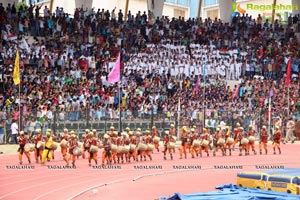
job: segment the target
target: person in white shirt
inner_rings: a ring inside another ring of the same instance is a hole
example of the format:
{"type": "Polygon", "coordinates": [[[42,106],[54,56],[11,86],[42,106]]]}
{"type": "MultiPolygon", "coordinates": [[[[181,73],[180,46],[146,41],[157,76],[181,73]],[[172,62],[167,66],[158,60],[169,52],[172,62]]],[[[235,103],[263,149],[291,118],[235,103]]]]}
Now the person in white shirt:
{"type": "Polygon", "coordinates": [[[287,144],[290,140],[292,144],[293,142],[294,144],[295,138],[293,134],[295,127],[295,123],[292,117],[290,117],[287,123],[286,128],[286,134],[285,141],[287,144]]]}
{"type": "Polygon", "coordinates": [[[232,61],[229,66],[230,66],[229,69],[229,73],[227,77],[228,80],[230,80],[234,79],[235,66],[233,61],[232,61]]]}
{"type": "Polygon", "coordinates": [[[11,143],[18,144],[18,140],[17,139],[18,133],[19,133],[17,120],[13,119],[13,123],[11,125],[11,143]]]}
{"type": "Polygon", "coordinates": [[[235,78],[238,79],[239,78],[241,74],[241,70],[242,64],[240,61],[236,61],[235,66],[235,78]]]}

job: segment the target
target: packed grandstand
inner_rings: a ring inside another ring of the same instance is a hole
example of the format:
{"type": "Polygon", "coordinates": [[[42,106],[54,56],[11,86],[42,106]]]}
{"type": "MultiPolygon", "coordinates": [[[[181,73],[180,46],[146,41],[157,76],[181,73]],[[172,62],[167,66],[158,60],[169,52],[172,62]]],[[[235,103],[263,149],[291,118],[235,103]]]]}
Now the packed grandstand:
{"type": "Polygon", "coordinates": [[[162,17],[154,19],[152,15],[141,12],[127,15],[127,21],[121,11],[106,11],[102,9],[89,11],[79,8],[73,13],[68,14],[58,7],[52,15],[46,6],[28,6],[4,5],[0,4],[0,21],[1,37],[0,50],[1,80],[0,89],[2,94],[0,102],[2,125],[6,122],[11,123],[13,119],[18,120],[21,114],[24,133],[43,127],[38,123],[54,121],[55,116],[57,121],[76,121],[88,118],[93,122],[101,122],[104,118],[110,120],[119,119],[121,113],[122,120],[136,120],[153,114],[156,119],[168,118],[176,121],[179,112],[182,121],[189,121],[188,126],[201,124],[214,130],[222,123],[233,127],[237,121],[248,130],[248,125],[253,125],[257,131],[264,125],[270,126],[280,125],[283,132],[289,117],[296,121],[300,119],[299,42],[295,34],[299,29],[298,25],[299,15],[291,16],[287,24],[264,22],[258,16],[236,16],[231,23],[224,23],[218,19],[191,19],[162,17]],[[121,82],[112,84],[108,83],[107,76],[113,67],[119,52],[121,53],[122,73],[121,82]],[[20,54],[20,85],[15,85],[12,78],[17,49],[20,54]],[[235,80],[237,84],[232,88],[226,83],[230,80],[235,80]],[[290,78],[286,77],[289,61],[291,65],[290,78]],[[291,83],[286,83],[287,78],[291,83]]]}

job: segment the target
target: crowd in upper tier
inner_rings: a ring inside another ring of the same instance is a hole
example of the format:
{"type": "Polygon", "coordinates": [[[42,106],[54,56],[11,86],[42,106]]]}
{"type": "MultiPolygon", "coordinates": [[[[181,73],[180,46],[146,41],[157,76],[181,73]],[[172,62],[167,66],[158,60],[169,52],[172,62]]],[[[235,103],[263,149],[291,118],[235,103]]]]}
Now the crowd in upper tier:
{"type": "Polygon", "coordinates": [[[122,11],[89,10],[79,8],[71,15],[64,12],[63,8],[56,8],[53,15],[45,5],[17,6],[13,4],[4,5],[0,2],[0,64],[1,68],[0,105],[2,120],[18,119],[20,114],[19,103],[23,116],[23,125],[28,129],[32,121],[38,121],[43,115],[47,115],[47,121],[53,121],[55,112],[59,121],[85,120],[89,116],[91,121],[98,121],[104,118],[118,119],[121,110],[122,119],[136,119],[153,114],[157,117],[176,118],[180,104],[181,121],[200,122],[204,120],[207,125],[215,128],[221,120],[232,125],[236,120],[246,126],[250,124],[267,124],[269,103],[271,102],[272,120],[279,117],[283,125],[289,115],[299,121],[300,101],[299,61],[300,55],[300,45],[295,33],[299,30],[300,15],[290,16],[287,24],[283,25],[277,20],[272,24],[268,21],[263,21],[261,16],[255,17],[244,15],[233,18],[231,23],[224,23],[219,19],[192,19],[160,17],[154,18],[151,12],[127,13],[126,21],[122,11]],[[121,93],[118,84],[108,84],[107,77],[114,64],[119,51],[122,56],[122,68],[121,93]],[[14,86],[12,76],[14,67],[15,55],[17,48],[20,54],[21,84],[14,86]],[[285,82],[288,62],[292,60],[291,82],[288,90],[285,82]],[[238,81],[234,88],[230,88],[227,83],[228,79],[238,81]]]}

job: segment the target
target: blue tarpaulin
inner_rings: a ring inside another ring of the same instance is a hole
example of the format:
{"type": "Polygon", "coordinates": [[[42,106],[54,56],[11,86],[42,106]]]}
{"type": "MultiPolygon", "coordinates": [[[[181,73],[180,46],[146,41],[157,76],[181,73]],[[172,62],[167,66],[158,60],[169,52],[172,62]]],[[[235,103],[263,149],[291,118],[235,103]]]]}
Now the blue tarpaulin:
{"type": "Polygon", "coordinates": [[[300,200],[300,195],[296,195],[278,192],[263,190],[257,189],[243,188],[235,185],[229,184],[218,186],[215,188],[219,190],[208,192],[198,193],[183,195],[185,194],[176,193],[172,196],[168,197],[160,197],[160,200],[221,200],[275,200],[300,200]]]}

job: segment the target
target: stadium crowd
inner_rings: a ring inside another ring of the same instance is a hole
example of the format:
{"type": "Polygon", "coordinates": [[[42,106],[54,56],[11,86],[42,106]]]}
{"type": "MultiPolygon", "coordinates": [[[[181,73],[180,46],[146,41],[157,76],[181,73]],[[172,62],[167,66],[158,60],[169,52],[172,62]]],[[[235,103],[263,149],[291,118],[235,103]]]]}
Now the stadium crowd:
{"type": "Polygon", "coordinates": [[[18,118],[22,112],[25,133],[39,128],[37,123],[45,115],[47,121],[53,121],[55,112],[59,121],[74,121],[85,119],[89,115],[91,121],[98,121],[104,118],[118,119],[120,111],[123,119],[136,119],[153,114],[157,118],[164,117],[176,119],[179,104],[183,123],[188,121],[189,125],[200,123],[204,120],[207,127],[215,128],[222,122],[231,125],[238,122],[247,128],[251,123],[256,129],[263,125],[268,125],[269,105],[271,101],[272,125],[280,119],[282,128],[290,116],[296,120],[300,120],[299,42],[295,34],[299,28],[300,15],[290,16],[287,25],[283,25],[276,20],[273,25],[259,17],[255,18],[247,15],[234,17],[231,23],[224,23],[218,19],[191,19],[162,17],[154,19],[152,13],[140,12],[134,16],[129,10],[126,22],[122,10],[105,11],[104,9],[93,10],[76,9],[72,16],[64,12],[63,8],[57,8],[53,14],[44,5],[31,5],[26,7],[0,3],[0,23],[1,35],[0,39],[1,91],[0,103],[2,128],[5,121],[10,123],[18,118]],[[118,84],[108,84],[107,76],[114,64],[119,51],[122,56],[122,76],[120,97],[118,84]],[[12,78],[15,56],[17,49],[20,53],[21,84],[16,86],[12,78]],[[292,72],[289,93],[285,82],[288,62],[292,57],[292,72]],[[237,80],[239,84],[232,89],[227,84],[227,80],[237,80]],[[34,37],[34,42],[30,42],[30,37],[34,37]],[[119,107],[119,96],[121,102],[121,107],[119,107]],[[19,104],[23,105],[19,111],[19,104]]]}

